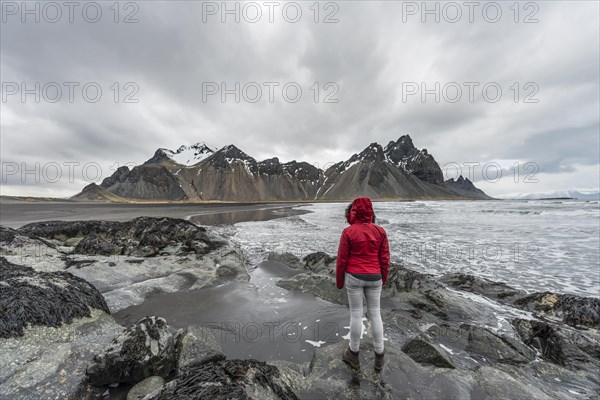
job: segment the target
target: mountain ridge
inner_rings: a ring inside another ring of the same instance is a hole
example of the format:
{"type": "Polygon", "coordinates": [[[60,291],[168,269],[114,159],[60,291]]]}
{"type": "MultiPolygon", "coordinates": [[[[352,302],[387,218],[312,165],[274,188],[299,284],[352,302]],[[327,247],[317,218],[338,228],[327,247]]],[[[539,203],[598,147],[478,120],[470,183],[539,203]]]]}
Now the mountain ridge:
{"type": "MultiPolygon", "coordinates": [[[[384,147],[374,142],[358,153],[323,170],[303,161],[280,162],[278,156],[259,161],[232,144],[217,149],[203,142],[188,146],[181,146],[175,151],[164,148],[157,149],[153,156],[145,162],[132,168],[122,167],[103,180],[99,187],[122,198],[128,199],[186,201],[274,201],[347,200],[360,196],[368,196],[374,199],[490,199],[480,189],[458,192],[445,182],[439,165],[426,149],[416,149],[409,135],[403,135],[396,141],[391,141],[384,147]]],[[[76,195],[78,199],[85,199],[84,192],[76,195]]]]}

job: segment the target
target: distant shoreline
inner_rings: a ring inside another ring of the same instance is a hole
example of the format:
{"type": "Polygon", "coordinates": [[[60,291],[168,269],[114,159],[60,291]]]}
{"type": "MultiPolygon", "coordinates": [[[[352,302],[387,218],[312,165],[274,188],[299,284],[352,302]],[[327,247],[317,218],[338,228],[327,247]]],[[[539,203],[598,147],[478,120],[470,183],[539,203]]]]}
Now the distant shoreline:
{"type": "Polygon", "coordinates": [[[86,220],[127,221],[137,217],[145,216],[179,218],[190,220],[197,223],[209,222],[208,224],[229,223],[229,221],[240,222],[248,220],[262,220],[288,216],[306,212],[292,208],[307,205],[303,203],[252,203],[215,203],[209,204],[173,203],[151,204],[147,203],[133,204],[127,203],[81,202],[46,202],[0,201],[0,225],[12,228],[17,228],[30,223],[57,220],[67,221],[86,220]],[[213,221],[206,221],[210,216],[213,221]]]}
{"type": "MultiPolygon", "coordinates": [[[[90,201],[74,200],[67,198],[40,197],[30,196],[12,196],[0,195],[0,203],[58,203],[81,204],[137,204],[162,205],[210,205],[214,204],[233,205],[277,204],[293,204],[300,203],[304,204],[317,203],[338,203],[349,202],[353,199],[346,199],[326,200],[322,199],[306,200],[263,200],[240,202],[241,201],[218,200],[194,201],[153,200],[135,199],[130,199],[127,201],[90,201]]],[[[479,201],[512,200],[510,199],[481,199],[466,197],[441,197],[435,198],[431,197],[399,198],[387,198],[371,199],[375,202],[402,202],[425,201],[479,201]]]]}

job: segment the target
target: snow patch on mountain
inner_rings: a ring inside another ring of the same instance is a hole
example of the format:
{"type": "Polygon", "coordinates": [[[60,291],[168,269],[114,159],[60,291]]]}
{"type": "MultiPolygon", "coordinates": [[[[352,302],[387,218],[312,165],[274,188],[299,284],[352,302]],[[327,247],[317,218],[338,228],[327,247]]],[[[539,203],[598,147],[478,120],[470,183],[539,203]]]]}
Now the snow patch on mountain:
{"type": "Polygon", "coordinates": [[[167,149],[161,149],[166,156],[177,164],[188,166],[194,165],[202,161],[215,153],[217,149],[203,142],[200,142],[189,146],[182,145],[175,151],[167,149]]]}

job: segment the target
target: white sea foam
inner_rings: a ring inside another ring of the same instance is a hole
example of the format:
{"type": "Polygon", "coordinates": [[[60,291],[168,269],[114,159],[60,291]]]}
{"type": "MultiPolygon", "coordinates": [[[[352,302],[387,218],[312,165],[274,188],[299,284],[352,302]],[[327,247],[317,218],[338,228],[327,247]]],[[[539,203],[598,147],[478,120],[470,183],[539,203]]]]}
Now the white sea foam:
{"type": "Polygon", "coordinates": [[[440,347],[446,351],[451,354],[454,354],[454,351],[448,347],[442,344],[439,344],[440,347]]]}
{"type": "Polygon", "coordinates": [[[315,347],[322,347],[320,346],[327,343],[324,341],[318,341],[306,340],[304,341],[308,343],[315,347]]]}
{"type": "MultiPolygon", "coordinates": [[[[466,273],[506,283],[511,286],[529,291],[550,291],[598,297],[597,289],[600,285],[597,267],[600,256],[600,211],[594,202],[572,201],[559,203],[511,201],[443,202],[423,201],[419,202],[378,202],[374,204],[375,213],[388,233],[392,261],[420,271],[438,275],[450,272],[466,273]]],[[[347,226],[343,213],[347,202],[313,204],[302,208],[313,212],[307,214],[259,222],[237,223],[233,240],[242,247],[248,256],[249,264],[261,262],[271,252],[289,252],[301,258],[319,250],[335,256],[342,229],[347,226]]]]}

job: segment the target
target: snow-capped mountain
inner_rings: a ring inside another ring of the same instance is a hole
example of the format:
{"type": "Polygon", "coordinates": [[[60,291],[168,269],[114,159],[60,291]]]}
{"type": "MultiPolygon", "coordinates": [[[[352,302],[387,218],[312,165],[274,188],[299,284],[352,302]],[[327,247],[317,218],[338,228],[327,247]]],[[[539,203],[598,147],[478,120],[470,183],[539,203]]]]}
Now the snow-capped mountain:
{"type": "Polygon", "coordinates": [[[428,154],[426,149],[420,150],[414,147],[411,139],[408,135],[404,135],[395,142],[391,141],[385,148],[377,143],[372,143],[361,152],[352,156],[347,160],[334,165],[324,172],[325,179],[317,194],[317,198],[330,199],[350,199],[361,195],[381,199],[404,198],[454,198],[459,196],[444,185],[442,171],[431,155],[428,154]]]}
{"type": "Polygon", "coordinates": [[[376,143],[372,143],[359,153],[355,154],[345,161],[340,161],[324,171],[306,162],[296,161],[281,163],[277,157],[258,161],[234,145],[228,145],[218,150],[204,143],[180,147],[175,151],[159,148],[148,161],[130,170],[126,167],[119,168],[114,174],[103,181],[100,187],[111,193],[126,199],[179,200],[271,201],[282,200],[347,200],[359,196],[368,196],[374,199],[427,199],[488,198],[482,192],[475,188],[468,191],[458,192],[445,184],[440,167],[426,149],[418,150],[407,134],[383,147],[376,143]]]}
{"type": "Polygon", "coordinates": [[[147,162],[160,162],[168,160],[180,165],[187,166],[191,166],[196,164],[211,156],[216,152],[217,149],[203,142],[200,142],[189,146],[182,145],[175,151],[164,148],[160,148],[156,151],[154,156],[147,162]]]}
{"type": "Polygon", "coordinates": [[[384,150],[386,161],[391,163],[407,172],[416,176],[423,181],[439,185],[444,183],[443,174],[439,166],[433,157],[427,151],[427,149],[418,150],[414,145],[409,135],[403,135],[396,142],[390,141],[384,150]]]}

